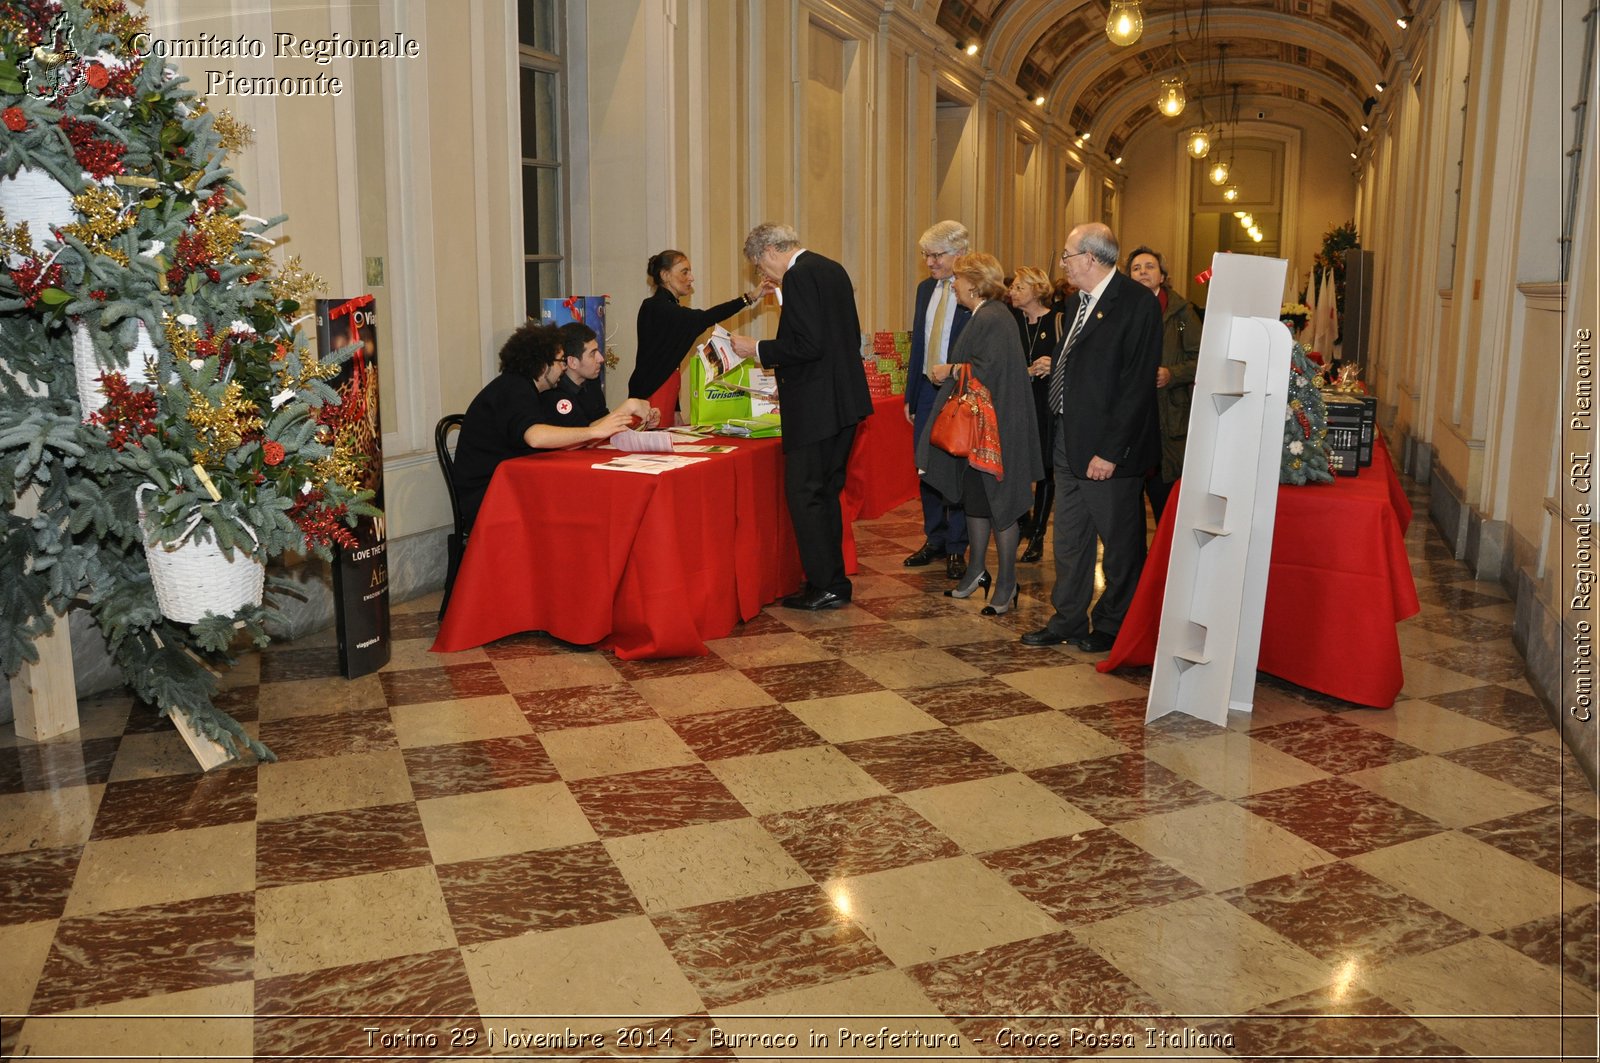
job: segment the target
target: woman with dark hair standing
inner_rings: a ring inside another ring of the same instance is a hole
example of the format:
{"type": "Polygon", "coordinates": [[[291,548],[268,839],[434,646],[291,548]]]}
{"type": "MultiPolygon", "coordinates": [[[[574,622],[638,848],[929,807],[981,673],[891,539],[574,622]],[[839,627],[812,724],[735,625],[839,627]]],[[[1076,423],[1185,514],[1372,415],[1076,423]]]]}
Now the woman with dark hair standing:
{"type": "Polygon", "coordinates": [[[1159,523],[1174,482],[1182,475],[1193,388],[1201,339],[1201,323],[1190,303],[1170,287],[1163,257],[1151,248],[1140,245],[1129,254],[1125,264],[1129,276],[1155,293],[1161,304],[1163,327],[1162,357],[1155,382],[1161,457],[1160,468],[1144,482],[1155,520],[1159,523]]]}
{"type": "Polygon", "coordinates": [[[628,396],[646,400],[660,411],[662,425],[672,425],[679,386],[679,367],[702,332],[753,304],[774,287],[766,281],[757,289],[706,310],[693,309],[679,303],[694,293],[694,272],[685,253],[670,248],[650,257],[646,268],[653,294],[642,302],[637,316],[637,353],[635,367],[629,379],[628,396]]]}

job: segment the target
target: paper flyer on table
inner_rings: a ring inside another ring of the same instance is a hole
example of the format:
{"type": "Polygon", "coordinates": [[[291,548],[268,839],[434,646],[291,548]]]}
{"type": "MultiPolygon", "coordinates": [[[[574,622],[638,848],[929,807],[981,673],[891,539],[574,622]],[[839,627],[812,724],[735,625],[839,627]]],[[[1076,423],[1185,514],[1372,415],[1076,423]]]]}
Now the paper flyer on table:
{"type": "Polygon", "coordinates": [[[669,454],[647,453],[627,454],[592,466],[598,470],[621,471],[658,475],[673,469],[682,468],[711,459],[705,457],[669,454]]]}
{"type": "Polygon", "coordinates": [[[671,453],[673,448],[672,437],[668,431],[655,431],[623,430],[610,437],[609,443],[618,450],[628,453],[671,453]]]}

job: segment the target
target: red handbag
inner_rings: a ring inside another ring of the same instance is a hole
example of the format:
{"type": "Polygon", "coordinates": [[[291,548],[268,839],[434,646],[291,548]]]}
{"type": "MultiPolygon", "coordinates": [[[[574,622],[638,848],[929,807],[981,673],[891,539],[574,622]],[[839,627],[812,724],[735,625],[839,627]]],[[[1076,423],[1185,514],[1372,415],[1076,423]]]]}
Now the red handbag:
{"type": "Polygon", "coordinates": [[[954,369],[957,383],[954,391],[941,409],[931,428],[929,439],[932,444],[954,456],[964,458],[971,454],[979,439],[979,403],[968,386],[968,365],[958,364],[954,369]]]}

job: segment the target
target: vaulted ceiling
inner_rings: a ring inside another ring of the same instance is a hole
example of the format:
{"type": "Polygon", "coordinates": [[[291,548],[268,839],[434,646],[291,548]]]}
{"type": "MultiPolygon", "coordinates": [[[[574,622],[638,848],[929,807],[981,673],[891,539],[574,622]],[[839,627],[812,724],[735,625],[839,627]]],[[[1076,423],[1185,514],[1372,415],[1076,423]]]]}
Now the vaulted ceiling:
{"type": "Polygon", "coordinates": [[[936,19],[960,47],[977,43],[985,66],[1011,81],[1029,98],[1044,97],[1043,108],[1075,132],[1087,131],[1114,157],[1136,132],[1152,121],[1168,125],[1176,132],[1196,124],[1202,96],[1210,119],[1217,120],[1236,88],[1240,99],[1283,101],[1283,108],[1319,111],[1357,138],[1376,83],[1383,80],[1407,33],[1394,20],[1421,5],[1400,0],[1150,0],[1143,0],[1144,28],[1141,39],[1129,47],[1113,46],[1104,34],[1108,0],[939,0],[936,19]],[[1154,109],[1161,77],[1183,73],[1190,102],[1182,116],[1171,120],[1154,109]],[[1218,77],[1218,45],[1225,46],[1226,78],[1218,77]]]}

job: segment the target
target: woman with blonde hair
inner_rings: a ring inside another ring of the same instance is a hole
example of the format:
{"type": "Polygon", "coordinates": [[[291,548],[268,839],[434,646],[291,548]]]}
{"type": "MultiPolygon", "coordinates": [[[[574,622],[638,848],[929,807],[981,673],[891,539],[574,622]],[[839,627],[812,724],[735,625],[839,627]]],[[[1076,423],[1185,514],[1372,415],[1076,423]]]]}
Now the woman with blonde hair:
{"type": "Polygon", "coordinates": [[[1000,299],[1005,291],[1002,268],[992,255],[978,253],[959,256],[953,266],[953,289],[957,300],[973,314],[950,351],[949,364],[935,367],[935,380],[941,385],[929,420],[917,441],[916,458],[925,480],[953,503],[958,501],[965,507],[971,548],[965,581],[945,595],[962,599],[991,584],[985,557],[991,530],[996,540],[998,567],[991,602],[981,613],[993,617],[1009,612],[1017,601],[1016,560],[1020,536],[1019,520],[1029,507],[1033,483],[1044,475],[1031,390],[1020,339],[1009,310],[1000,299]],[[931,443],[931,429],[958,386],[956,369],[963,366],[990,403],[993,416],[982,433],[982,447],[969,457],[956,457],[931,443]]]}
{"type": "Polygon", "coordinates": [[[1043,543],[1054,495],[1051,465],[1053,420],[1048,414],[1049,376],[1053,355],[1062,337],[1065,316],[1055,302],[1055,285],[1043,270],[1032,266],[1021,266],[1017,270],[1009,288],[1010,301],[1021,337],[1028,374],[1032,381],[1035,416],[1038,424],[1045,473],[1035,486],[1033,506],[1025,527],[1030,542],[1020,560],[1037,563],[1042,557],[1043,543]]]}

